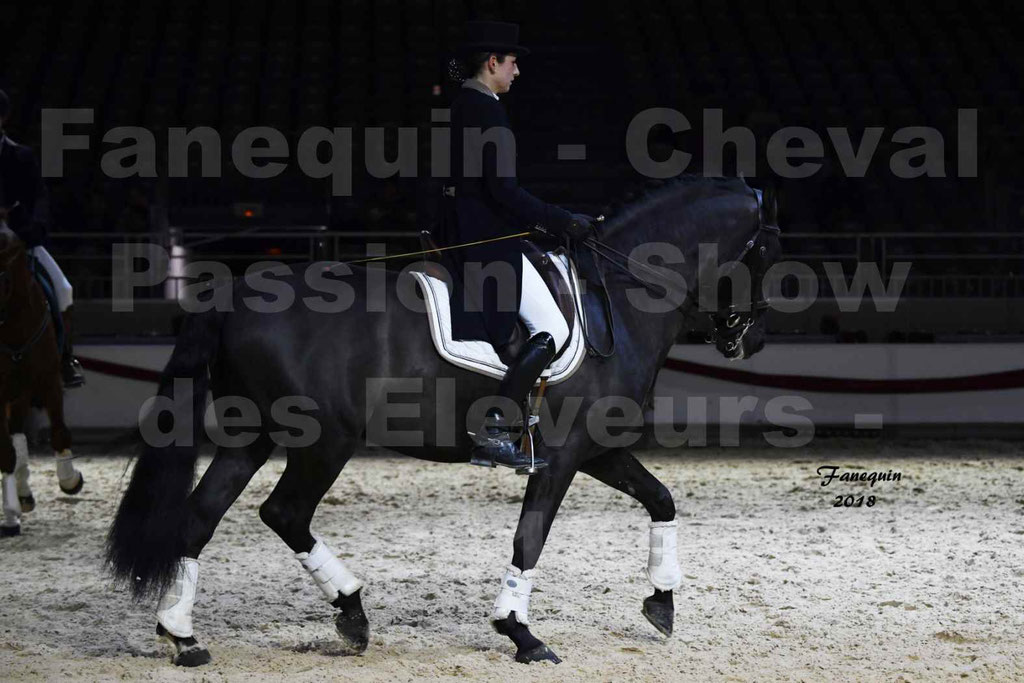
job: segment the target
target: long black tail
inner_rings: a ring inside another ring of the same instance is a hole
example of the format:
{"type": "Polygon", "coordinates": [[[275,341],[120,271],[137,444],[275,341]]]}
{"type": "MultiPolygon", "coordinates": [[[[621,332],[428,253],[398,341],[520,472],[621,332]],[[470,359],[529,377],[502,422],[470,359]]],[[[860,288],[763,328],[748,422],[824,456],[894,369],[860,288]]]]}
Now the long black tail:
{"type": "Polygon", "coordinates": [[[106,556],[108,567],[116,579],[129,584],[135,598],[140,598],[163,592],[173,580],[178,562],[183,555],[182,538],[186,500],[193,487],[208,385],[208,367],[217,355],[224,313],[212,311],[188,316],[184,321],[171,357],[161,376],[156,404],[140,427],[143,438],[142,452],[135,465],[131,479],[108,534],[106,556]],[[191,429],[185,429],[176,421],[191,419],[191,429]],[[191,380],[191,389],[187,392],[182,380],[191,380]],[[173,404],[174,410],[160,410],[162,404],[165,409],[173,404]]]}

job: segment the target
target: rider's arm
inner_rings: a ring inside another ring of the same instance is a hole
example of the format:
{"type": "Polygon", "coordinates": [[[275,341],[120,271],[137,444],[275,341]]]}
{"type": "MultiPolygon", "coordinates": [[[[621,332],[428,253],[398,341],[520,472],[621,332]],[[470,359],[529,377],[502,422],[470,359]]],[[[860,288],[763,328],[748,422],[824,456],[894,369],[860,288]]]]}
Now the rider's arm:
{"type": "Polygon", "coordinates": [[[516,177],[515,144],[507,118],[501,106],[496,103],[486,111],[489,125],[482,128],[486,131],[491,126],[497,127],[506,131],[495,137],[501,142],[497,144],[485,144],[483,148],[483,165],[482,169],[487,190],[494,199],[511,213],[521,222],[529,227],[539,224],[561,235],[569,226],[573,218],[571,213],[557,206],[545,202],[531,194],[519,185],[516,177]],[[498,144],[502,144],[502,149],[498,150],[498,144]]]}

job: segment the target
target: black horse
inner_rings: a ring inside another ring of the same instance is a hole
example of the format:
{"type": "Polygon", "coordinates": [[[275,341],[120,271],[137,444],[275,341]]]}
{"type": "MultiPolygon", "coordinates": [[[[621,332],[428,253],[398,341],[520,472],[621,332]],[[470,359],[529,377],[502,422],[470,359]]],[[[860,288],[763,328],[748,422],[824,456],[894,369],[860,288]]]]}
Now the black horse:
{"type": "MultiPolygon", "coordinates": [[[[353,287],[356,304],[343,313],[313,312],[298,302],[323,293],[308,286],[301,274],[281,277],[296,291],[295,305],[276,313],[256,312],[241,299],[260,295],[240,286],[233,291],[234,310],[193,314],[187,317],[161,381],[159,394],[187,404],[193,416],[191,443],[144,447],[108,536],[108,562],[115,576],[129,583],[136,597],[163,593],[162,608],[178,611],[157,626],[177,646],[176,664],[193,665],[209,661],[209,654],[191,634],[191,604],[182,567],[200,554],[224,514],[271,453],[284,423],[271,405],[285,395],[310,397],[304,413],[317,421],[321,433],[314,442],[288,447],[286,470],[260,509],[260,517],[295,553],[339,611],[335,626],[354,654],[366,649],[369,627],[360,602],[360,584],[312,534],[309,525],[319,503],[366,434],[384,399],[369,388],[376,378],[422,378],[420,397],[402,396],[403,404],[418,404],[418,418],[396,421],[396,429],[419,429],[423,443],[392,446],[400,453],[435,462],[467,463],[472,443],[460,423],[473,401],[494,391],[496,381],[443,362],[433,347],[425,315],[399,302],[397,292],[404,276],[393,271],[356,269],[343,279],[353,287]],[[254,402],[262,419],[261,428],[250,444],[221,448],[193,491],[194,470],[208,381],[214,397],[239,396],[254,402]],[[382,306],[366,306],[374,278],[387,285],[382,306]],[[447,409],[436,401],[435,387],[442,382],[457,389],[447,409]],[[174,395],[175,378],[193,380],[188,396],[174,395]],[[163,626],[185,614],[187,627],[175,634],[163,626]],[[438,431],[448,417],[461,428],[438,431]]],[[[642,244],[672,245],[685,259],[648,260],[645,267],[628,260],[630,273],[601,260],[612,310],[617,351],[608,358],[590,356],[571,379],[547,389],[545,415],[562,416],[563,406],[576,411],[571,426],[557,444],[544,442],[554,426],[542,419],[537,450],[551,465],[528,479],[511,564],[491,623],[516,643],[518,661],[559,660],[527,627],[526,608],[531,576],[561,501],[580,470],[643,503],[652,520],[652,541],[674,523],[675,507],[671,493],[625,448],[602,446],[588,434],[586,412],[602,397],[617,396],[645,406],[666,356],[698,305],[698,244],[716,245],[720,260],[750,265],[755,285],[738,295],[726,287],[715,312],[719,350],[731,357],[749,357],[763,346],[763,303],[757,291],[765,269],[780,255],[771,207],[741,180],[685,177],[670,182],[627,207],[604,226],[598,237],[606,254],[629,254],[642,244]],[[638,292],[675,302],[654,313],[635,304],[638,292]]],[[[671,634],[674,613],[671,577],[656,577],[655,559],[648,564],[655,593],[644,601],[643,613],[662,633],[671,634]]],[[[604,303],[589,293],[584,302],[592,334],[601,335],[604,303]]],[[[678,573],[673,527],[670,542],[656,549],[678,573]]],[[[170,431],[167,413],[162,414],[162,431],[170,431]]]]}

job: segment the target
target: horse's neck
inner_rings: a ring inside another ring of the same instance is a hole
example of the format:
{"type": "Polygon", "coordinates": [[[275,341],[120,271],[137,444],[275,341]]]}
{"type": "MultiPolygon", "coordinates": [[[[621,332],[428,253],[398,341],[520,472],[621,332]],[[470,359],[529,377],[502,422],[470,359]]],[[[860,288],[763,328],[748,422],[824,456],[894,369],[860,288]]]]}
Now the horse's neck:
{"type": "Polygon", "coordinates": [[[640,287],[634,282],[627,284],[620,278],[615,282],[609,282],[609,294],[616,319],[616,350],[614,363],[619,364],[621,372],[616,374],[619,381],[625,381],[629,391],[637,401],[643,401],[653,385],[668,353],[678,337],[685,321],[685,314],[678,308],[662,313],[655,313],[642,310],[627,298],[626,289],[640,287]]]}
{"type": "Polygon", "coordinates": [[[8,313],[7,322],[0,330],[5,337],[16,338],[23,335],[23,327],[37,323],[44,312],[46,300],[40,285],[26,268],[24,271],[18,270],[11,273],[12,281],[12,291],[8,306],[8,313]]]}

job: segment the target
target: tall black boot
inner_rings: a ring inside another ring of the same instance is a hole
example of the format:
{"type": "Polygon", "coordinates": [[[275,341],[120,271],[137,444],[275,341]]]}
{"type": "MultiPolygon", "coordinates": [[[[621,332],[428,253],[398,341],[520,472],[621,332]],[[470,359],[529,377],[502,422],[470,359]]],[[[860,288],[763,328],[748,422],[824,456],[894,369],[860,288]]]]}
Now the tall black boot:
{"type": "Polygon", "coordinates": [[[553,339],[548,332],[539,332],[526,342],[500,382],[496,395],[510,399],[519,407],[521,415],[506,416],[497,408],[489,409],[483,424],[475,433],[471,433],[476,444],[472,452],[471,464],[493,467],[498,464],[514,468],[543,467],[548,464],[540,458],[532,458],[523,453],[512,438],[513,429],[523,433],[527,429],[528,411],[525,404],[530,390],[540,375],[554,357],[556,350],[553,339]]]}
{"type": "Polygon", "coordinates": [[[61,315],[64,329],[64,346],[62,350],[61,369],[62,380],[65,388],[75,388],[84,385],[85,381],[80,362],[73,356],[71,319],[73,306],[69,306],[61,315]]]}

